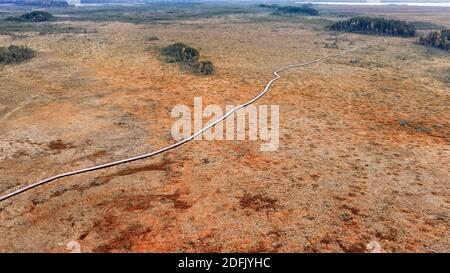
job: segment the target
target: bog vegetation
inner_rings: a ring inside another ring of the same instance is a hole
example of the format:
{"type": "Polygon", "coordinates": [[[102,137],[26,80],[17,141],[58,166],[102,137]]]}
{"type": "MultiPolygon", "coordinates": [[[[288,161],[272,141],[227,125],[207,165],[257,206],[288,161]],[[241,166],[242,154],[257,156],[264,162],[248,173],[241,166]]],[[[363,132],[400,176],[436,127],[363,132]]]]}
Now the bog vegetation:
{"type": "Polygon", "coordinates": [[[16,17],[8,17],[4,20],[10,21],[27,22],[43,22],[52,20],[54,18],[52,14],[44,11],[31,11],[33,12],[26,13],[16,17]]]}
{"type": "Polygon", "coordinates": [[[416,29],[414,25],[403,21],[390,19],[381,18],[363,17],[355,17],[353,18],[339,21],[329,26],[329,30],[339,31],[361,33],[367,34],[386,35],[390,36],[411,37],[416,35],[416,29]]]}
{"type": "Polygon", "coordinates": [[[214,71],[214,67],[211,61],[206,60],[200,61],[199,59],[200,55],[198,50],[182,43],[176,43],[161,49],[161,54],[165,56],[166,61],[174,63],[179,63],[181,67],[195,73],[206,75],[212,74],[214,71]]]}
{"type": "Polygon", "coordinates": [[[10,45],[12,46],[6,47],[0,47],[0,64],[6,64],[19,63],[32,58],[33,56],[34,58],[34,51],[30,48],[22,46],[10,45]]]}
{"type": "Polygon", "coordinates": [[[420,36],[418,40],[419,43],[426,46],[429,46],[445,50],[450,50],[450,29],[446,29],[448,30],[435,31],[431,31],[430,33],[423,35],[420,36]]]}

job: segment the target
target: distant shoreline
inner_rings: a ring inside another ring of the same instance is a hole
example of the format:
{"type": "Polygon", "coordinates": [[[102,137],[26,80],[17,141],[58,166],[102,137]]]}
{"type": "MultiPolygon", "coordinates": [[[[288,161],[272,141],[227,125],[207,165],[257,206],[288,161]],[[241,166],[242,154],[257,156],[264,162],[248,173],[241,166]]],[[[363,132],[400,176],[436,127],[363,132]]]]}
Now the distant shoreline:
{"type": "Polygon", "coordinates": [[[301,4],[305,4],[309,3],[319,5],[336,5],[357,6],[384,6],[389,5],[402,6],[406,6],[427,7],[450,7],[450,3],[377,3],[355,2],[321,2],[307,1],[304,1],[300,2],[296,2],[294,3],[301,4]]]}

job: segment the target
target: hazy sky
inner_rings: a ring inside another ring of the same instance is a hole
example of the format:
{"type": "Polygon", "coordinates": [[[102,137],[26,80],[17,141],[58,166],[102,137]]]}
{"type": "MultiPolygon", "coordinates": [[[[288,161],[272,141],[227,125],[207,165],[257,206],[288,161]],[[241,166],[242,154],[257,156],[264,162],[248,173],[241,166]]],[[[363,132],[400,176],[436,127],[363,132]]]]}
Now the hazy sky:
{"type": "MultiPolygon", "coordinates": [[[[381,0],[381,2],[388,3],[398,2],[411,3],[450,3],[450,0],[381,0]]],[[[311,2],[367,2],[367,0],[311,0],[311,2]]],[[[308,2],[308,0],[304,0],[300,2],[308,2]]],[[[259,0],[254,0],[257,1],[259,0]]]]}

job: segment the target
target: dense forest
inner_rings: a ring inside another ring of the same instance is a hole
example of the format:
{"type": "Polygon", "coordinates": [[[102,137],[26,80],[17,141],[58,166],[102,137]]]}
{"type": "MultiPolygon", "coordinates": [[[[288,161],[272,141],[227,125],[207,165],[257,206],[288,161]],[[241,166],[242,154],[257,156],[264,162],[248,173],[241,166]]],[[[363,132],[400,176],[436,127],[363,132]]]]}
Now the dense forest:
{"type": "Polygon", "coordinates": [[[409,23],[403,21],[397,20],[380,18],[364,17],[355,17],[350,19],[337,22],[328,27],[330,30],[339,31],[360,33],[369,34],[387,35],[392,36],[411,37],[416,35],[416,30],[415,26],[409,23]]]}
{"type": "Polygon", "coordinates": [[[8,47],[0,47],[0,64],[10,64],[17,63],[30,59],[34,56],[34,52],[32,49],[25,47],[12,45],[8,47]]]}
{"type": "Polygon", "coordinates": [[[202,61],[198,60],[200,55],[198,50],[182,43],[176,43],[161,49],[161,54],[166,57],[166,61],[179,63],[181,67],[195,73],[206,75],[212,74],[215,70],[213,65],[211,61],[206,60],[202,61]]]}
{"type": "Polygon", "coordinates": [[[432,31],[429,33],[425,35],[421,35],[418,40],[420,44],[437,48],[445,50],[450,50],[450,29],[445,30],[437,31],[432,31]]]}
{"type": "Polygon", "coordinates": [[[311,5],[307,4],[300,6],[280,6],[276,4],[266,5],[268,4],[260,4],[259,7],[273,9],[275,14],[302,14],[314,16],[320,15],[319,14],[318,10],[312,7],[311,5]]]}

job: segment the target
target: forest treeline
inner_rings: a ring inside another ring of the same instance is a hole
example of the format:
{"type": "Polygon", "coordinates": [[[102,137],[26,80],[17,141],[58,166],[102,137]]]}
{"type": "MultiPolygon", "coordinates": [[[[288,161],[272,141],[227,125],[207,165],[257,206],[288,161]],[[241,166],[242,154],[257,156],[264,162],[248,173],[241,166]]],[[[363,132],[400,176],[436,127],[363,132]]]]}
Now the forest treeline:
{"type": "Polygon", "coordinates": [[[27,22],[43,22],[52,20],[54,18],[52,14],[48,12],[42,11],[32,11],[27,13],[26,13],[16,17],[12,17],[12,16],[5,18],[6,21],[10,21],[27,22]]]}
{"type": "Polygon", "coordinates": [[[372,34],[406,37],[411,37],[415,36],[417,32],[415,26],[407,22],[402,21],[398,20],[381,18],[363,17],[356,17],[345,20],[341,20],[329,26],[329,30],[339,31],[359,33],[372,34]]]}

